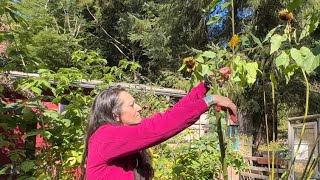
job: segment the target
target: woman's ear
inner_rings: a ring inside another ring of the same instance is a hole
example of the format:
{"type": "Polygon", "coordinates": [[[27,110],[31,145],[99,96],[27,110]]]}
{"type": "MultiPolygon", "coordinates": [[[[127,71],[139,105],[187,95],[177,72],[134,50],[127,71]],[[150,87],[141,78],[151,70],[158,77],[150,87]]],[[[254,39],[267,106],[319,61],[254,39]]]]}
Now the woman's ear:
{"type": "Polygon", "coordinates": [[[120,120],[119,115],[113,114],[114,119],[118,122],[120,122],[120,120]]]}

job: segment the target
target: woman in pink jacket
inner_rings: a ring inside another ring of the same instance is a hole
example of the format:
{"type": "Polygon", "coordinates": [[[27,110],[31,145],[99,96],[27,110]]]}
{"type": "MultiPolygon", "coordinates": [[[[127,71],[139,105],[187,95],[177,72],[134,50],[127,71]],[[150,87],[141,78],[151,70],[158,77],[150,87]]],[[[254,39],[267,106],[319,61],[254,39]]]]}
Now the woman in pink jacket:
{"type": "Polygon", "coordinates": [[[85,149],[82,162],[82,179],[93,180],[147,180],[153,178],[153,172],[150,157],[146,151],[146,149],[162,142],[172,137],[196,122],[200,115],[207,111],[210,106],[215,105],[228,108],[235,114],[237,110],[235,105],[229,98],[217,95],[206,95],[208,89],[202,81],[198,86],[194,87],[190,92],[170,109],[163,113],[159,113],[152,117],[141,120],[140,114],[141,108],[130,94],[122,88],[118,87],[109,88],[98,94],[93,103],[90,116],[88,120],[85,149]]]}

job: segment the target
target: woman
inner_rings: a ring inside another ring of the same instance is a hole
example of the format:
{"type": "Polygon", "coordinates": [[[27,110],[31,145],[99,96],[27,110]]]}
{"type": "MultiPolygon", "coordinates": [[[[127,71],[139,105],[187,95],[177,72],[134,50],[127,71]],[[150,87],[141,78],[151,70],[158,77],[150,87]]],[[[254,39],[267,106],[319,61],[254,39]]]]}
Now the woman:
{"type": "Polygon", "coordinates": [[[207,111],[210,106],[215,105],[227,108],[235,115],[237,110],[235,105],[229,98],[217,95],[211,95],[205,96],[208,89],[202,81],[198,86],[194,87],[190,92],[170,109],[163,113],[159,113],[150,118],[141,119],[140,114],[141,108],[130,94],[122,88],[118,87],[110,88],[98,94],[93,103],[87,128],[86,143],[82,163],[82,179],[86,176],[87,180],[98,179],[137,180],[141,179],[144,180],[151,179],[153,175],[153,171],[148,153],[146,153],[146,149],[162,142],[172,137],[196,122],[200,115],[207,111]]]}

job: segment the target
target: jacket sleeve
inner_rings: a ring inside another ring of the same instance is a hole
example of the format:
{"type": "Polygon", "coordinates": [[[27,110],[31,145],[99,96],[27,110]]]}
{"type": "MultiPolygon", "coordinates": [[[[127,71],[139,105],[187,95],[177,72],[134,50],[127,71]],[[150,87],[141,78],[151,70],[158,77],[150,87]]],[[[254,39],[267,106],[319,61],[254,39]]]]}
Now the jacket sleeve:
{"type": "Polygon", "coordinates": [[[182,106],[176,106],[162,113],[157,113],[154,117],[145,119],[138,125],[132,126],[127,126],[105,125],[99,128],[90,139],[89,143],[89,147],[96,148],[95,150],[105,162],[109,162],[114,159],[117,158],[132,154],[160,143],[166,140],[180,132],[194,123],[199,117],[199,116],[209,109],[205,101],[201,98],[193,102],[187,102],[182,106]]]}
{"type": "Polygon", "coordinates": [[[192,102],[197,100],[201,98],[204,98],[208,90],[204,83],[205,82],[200,82],[197,86],[193,87],[190,92],[175,104],[174,106],[182,106],[187,103],[186,102],[190,101],[192,102]]]}

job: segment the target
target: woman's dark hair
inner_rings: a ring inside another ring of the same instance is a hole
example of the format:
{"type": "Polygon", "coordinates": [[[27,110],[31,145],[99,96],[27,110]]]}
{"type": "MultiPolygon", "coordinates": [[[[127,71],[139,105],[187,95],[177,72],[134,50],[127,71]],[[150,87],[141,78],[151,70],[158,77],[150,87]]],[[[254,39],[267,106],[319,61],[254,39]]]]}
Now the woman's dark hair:
{"type": "MultiPolygon", "coordinates": [[[[99,127],[103,125],[110,124],[122,125],[120,122],[116,121],[114,115],[119,115],[121,112],[121,107],[123,102],[120,101],[119,96],[120,92],[126,91],[125,89],[119,86],[111,87],[103,91],[96,96],[93,102],[88,120],[86,129],[85,142],[85,148],[82,157],[82,161],[80,166],[81,168],[81,173],[80,180],[85,179],[85,174],[86,164],[88,152],[88,143],[90,138],[99,127]]],[[[142,173],[143,177],[145,173],[148,173],[148,176],[153,177],[153,170],[151,164],[151,158],[149,154],[144,150],[138,153],[138,157],[137,159],[139,163],[137,169],[143,171],[138,173],[140,174],[142,173]]]]}

